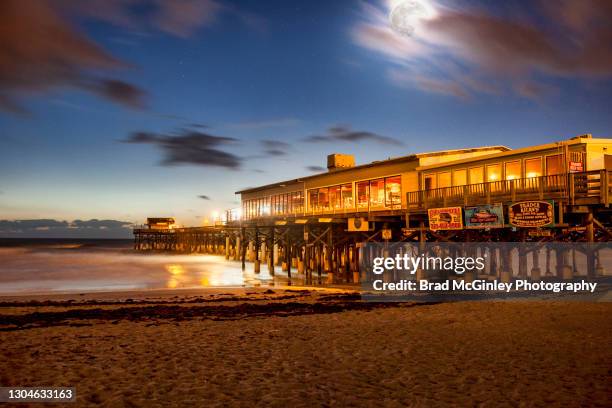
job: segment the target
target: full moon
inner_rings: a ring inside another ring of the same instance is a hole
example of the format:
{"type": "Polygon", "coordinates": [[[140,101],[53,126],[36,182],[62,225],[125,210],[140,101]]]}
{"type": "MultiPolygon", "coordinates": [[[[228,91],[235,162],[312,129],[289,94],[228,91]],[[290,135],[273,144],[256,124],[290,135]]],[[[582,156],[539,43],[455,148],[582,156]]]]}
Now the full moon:
{"type": "Polygon", "coordinates": [[[400,34],[407,36],[411,36],[415,30],[414,24],[415,20],[424,15],[426,10],[424,6],[419,2],[415,0],[405,0],[393,7],[389,15],[390,24],[392,29],[400,34]]]}

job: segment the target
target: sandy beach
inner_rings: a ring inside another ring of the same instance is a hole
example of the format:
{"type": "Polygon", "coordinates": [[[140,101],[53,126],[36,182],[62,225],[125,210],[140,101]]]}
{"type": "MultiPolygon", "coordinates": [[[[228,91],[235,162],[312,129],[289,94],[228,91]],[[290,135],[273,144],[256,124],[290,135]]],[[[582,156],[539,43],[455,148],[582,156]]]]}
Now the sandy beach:
{"type": "Polygon", "coordinates": [[[0,362],[0,382],[4,385],[76,386],[78,406],[139,407],[172,406],[388,406],[611,406],[612,363],[610,303],[510,301],[464,302],[436,304],[394,303],[379,304],[362,302],[357,294],[336,290],[302,290],[282,289],[242,289],[229,292],[144,293],[139,297],[114,294],[83,299],[5,300],[0,309],[0,341],[3,358],[0,362]]]}

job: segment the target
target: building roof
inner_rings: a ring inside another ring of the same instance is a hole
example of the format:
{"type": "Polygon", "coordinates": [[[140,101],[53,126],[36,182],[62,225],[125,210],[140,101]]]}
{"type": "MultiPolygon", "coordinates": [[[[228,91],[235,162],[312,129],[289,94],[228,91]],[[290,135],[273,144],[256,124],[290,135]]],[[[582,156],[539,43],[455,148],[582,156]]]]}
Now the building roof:
{"type": "MultiPolygon", "coordinates": [[[[385,159],[387,160],[376,161],[352,167],[337,169],[333,171],[334,174],[360,169],[377,166],[411,161],[426,157],[441,156],[454,154],[469,153],[491,150],[498,150],[507,151],[512,150],[505,146],[499,145],[494,146],[487,146],[468,148],[454,149],[439,151],[419,153],[385,159]]],[[[293,184],[303,182],[315,178],[330,175],[329,171],[321,173],[295,179],[287,180],[256,187],[248,188],[238,191],[234,194],[250,193],[277,187],[283,187],[288,184],[293,184]]]]}
{"type": "Polygon", "coordinates": [[[543,150],[553,149],[565,146],[587,143],[608,143],[612,144],[612,139],[600,138],[593,138],[589,133],[571,138],[567,140],[545,144],[514,149],[510,149],[506,151],[468,158],[464,158],[447,162],[416,167],[418,171],[439,168],[476,161],[485,160],[517,154],[521,154],[543,150]]]}

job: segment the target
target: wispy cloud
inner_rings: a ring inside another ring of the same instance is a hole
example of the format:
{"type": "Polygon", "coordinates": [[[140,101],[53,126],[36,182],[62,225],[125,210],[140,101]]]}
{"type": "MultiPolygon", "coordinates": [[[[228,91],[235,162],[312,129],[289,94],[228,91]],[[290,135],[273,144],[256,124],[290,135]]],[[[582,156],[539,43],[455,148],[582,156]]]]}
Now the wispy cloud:
{"type": "Polygon", "coordinates": [[[326,170],[326,168],[319,166],[309,166],[305,167],[306,170],[312,172],[322,172],[326,170]]]}
{"type": "Polygon", "coordinates": [[[297,125],[302,122],[298,119],[294,118],[278,118],[280,119],[275,119],[256,121],[250,121],[235,123],[231,123],[224,126],[226,127],[236,129],[246,129],[250,130],[263,129],[285,127],[289,127],[297,125]]]}
{"type": "Polygon", "coordinates": [[[190,164],[204,166],[213,166],[234,169],[239,169],[244,159],[236,155],[219,149],[220,146],[228,145],[237,142],[237,139],[229,137],[217,136],[193,130],[183,129],[176,133],[164,134],[158,134],[150,132],[134,132],[127,138],[121,141],[125,143],[140,144],[150,144],[159,148],[164,155],[161,164],[167,166],[190,164]]]}
{"type": "Polygon", "coordinates": [[[264,154],[268,156],[283,156],[288,154],[288,150],[290,149],[290,145],[288,143],[277,140],[266,139],[259,141],[262,145],[264,150],[264,154]]]}
{"type": "Polygon", "coordinates": [[[396,84],[465,99],[475,94],[496,94],[512,92],[527,98],[537,98],[555,91],[546,80],[557,78],[609,78],[612,74],[612,3],[604,0],[545,2],[533,2],[528,14],[509,5],[503,17],[486,8],[487,2],[476,8],[472,2],[467,5],[417,0],[424,7],[420,14],[412,15],[407,22],[413,29],[413,35],[403,35],[391,29],[388,16],[390,10],[386,2],[377,6],[368,3],[362,4],[362,21],[350,32],[355,43],[384,57],[389,63],[388,73],[390,80],[396,84]]]}
{"type": "Polygon", "coordinates": [[[135,86],[116,79],[100,76],[100,74],[127,67],[125,63],[112,56],[76,29],[55,10],[51,3],[44,1],[31,1],[7,0],[0,3],[0,47],[0,108],[12,112],[25,113],[24,109],[18,101],[22,97],[37,93],[43,93],[63,87],[74,88],[90,92],[114,102],[131,107],[142,107],[144,92],[135,86]]]}
{"type": "Polygon", "coordinates": [[[110,237],[129,238],[131,234],[132,223],[127,221],[114,220],[110,219],[102,220],[97,219],[68,221],[51,219],[25,219],[23,220],[0,220],[0,236],[15,237],[72,237],[103,236],[110,237]]]}
{"type": "Polygon", "coordinates": [[[367,131],[360,131],[352,130],[350,126],[338,125],[329,128],[325,134],[319,135],[313,135],[305,138],[303,141],[310,143],[341,142],[372,141],[387,144],[401,145],[402,142],[394,138],[367,131]]]}
{"type": "Polygon", "coordinates": [[[38,0],[34,1],[4,0],[0,3],[0,71],[0,110],[23,114],[27,113],[20,99],[69,88],[81,90],[130,108],[141,108],[145,106],[146,92],[135,85],[114,78],[116,71],[128,69],[131,65],[110,54],[75,26],[82,20],[93,20],[121,27],[133,33],[161,33],[182,38],[189,37],[202,28],[212,26],[225,13],[236,14],[248,25],[264,24],[262,20],[237,8],[212,0],[93,0],[85,2],[78,0],[38,0]]]}

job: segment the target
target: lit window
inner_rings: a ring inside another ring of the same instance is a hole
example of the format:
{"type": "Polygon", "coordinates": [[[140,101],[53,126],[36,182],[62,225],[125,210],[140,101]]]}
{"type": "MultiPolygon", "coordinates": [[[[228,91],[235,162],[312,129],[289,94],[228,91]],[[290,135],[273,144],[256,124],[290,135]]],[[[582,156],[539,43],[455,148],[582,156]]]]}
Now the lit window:
{"type": "Polygon", "coordinates": [[[452,185],[451,180],[451,172],[441,172],[443,173],[438,173],[438,188],[450,187],[452,185]]]}
{"type": "Polygon", "coordinates": [[[292,193],[291,197],[292,203],[291,208],[292,206],[292,213],[299,213],[303,211],[303,205],[302,192],[300,191],[292,193]]]}
{"type": "Polygon", "coordinates": [[[262,215],[269,216],[270,214],[270,197],[265,197],[262,202],[262,215]]]}
{"type": "Polygon", "coordinates": [[[484,172],[483,167],[475,167],[469,169],[469,183],[472,184],[476,184],[483,183],[484,181],[484,172]]]}
{"type": "Polygon", "coordinates": [[[342,204],[341,197],[341,187],[339,186],[334,186],[329,188],[329,196],[330,208],[335,210],[340,209],[342,204]]]}
{"type": "Polygon", "coordinates": [[[401,176],[396,176],[394,177],[389,177],[385,179],[386,203],[387,206],[394,206],[401,205],[401,176]]]}
{"type": "Polygon", "coordinates": [[[525,173],[527,178],[531,178],[538,177],[542,175],[542,160],[539,156],[538,158],[525,159],[525,173]]]}
{"type": "Polygon", "coordinates": [[[346,184],[341,186],[341,192],[342,202],[343,208],[352,208],[353,206],[352,184],[346,184]]]}
{"type": "Polygon", "coordinates": [[[369,199],[369,182],[367,181],[357,182],[357,204],[358,208],[366,208],[368,207],[369,199]]]}
{"type": "Polygon", "coordinates": [[[554,155],[546,157],[546,175],[553,175],[560,174],[564,172],[562,158],[560,154],[558,155],[554,155]]]}
{"type": "Polygon", "coordinates": [[[370,180],[370,207],[384,207],[385,203],[385,198],[384,179],[370,180]]]}
{"type": "Polygon", "coordinates": [[[453,173],[453,185],[456,186],[462,186],[467,184],[467,171],[464,169],[460,170],[455,170],[453,173]]]}
{"type": "Polygon", "coordinates": [[[320,188],[318,191],[318,208],[320,211],[324,211],[329,209],[329,188],[320,188]]]}
{"type": "Polygon", "coordinates": [[[312,190],[308,190],[308,200],[309,210],[312,211],[316,211],[318,207],[318,190],[314,189],[312,190]]]}
{"type": "Polygon", "coordinates": [[[505,179],[508,180],[518,179],[521,178],[521,165],[520,161],[513,161],[511,162],[506,162],[505,165],[505,179]]]}
{"type": "Polygon", "coordinates": [[[492,182],[497,181],[501,179],[501,165],[499,164],[494,164],[492,165],[488,165],[487,168],[487,181],[492,182]]]}

